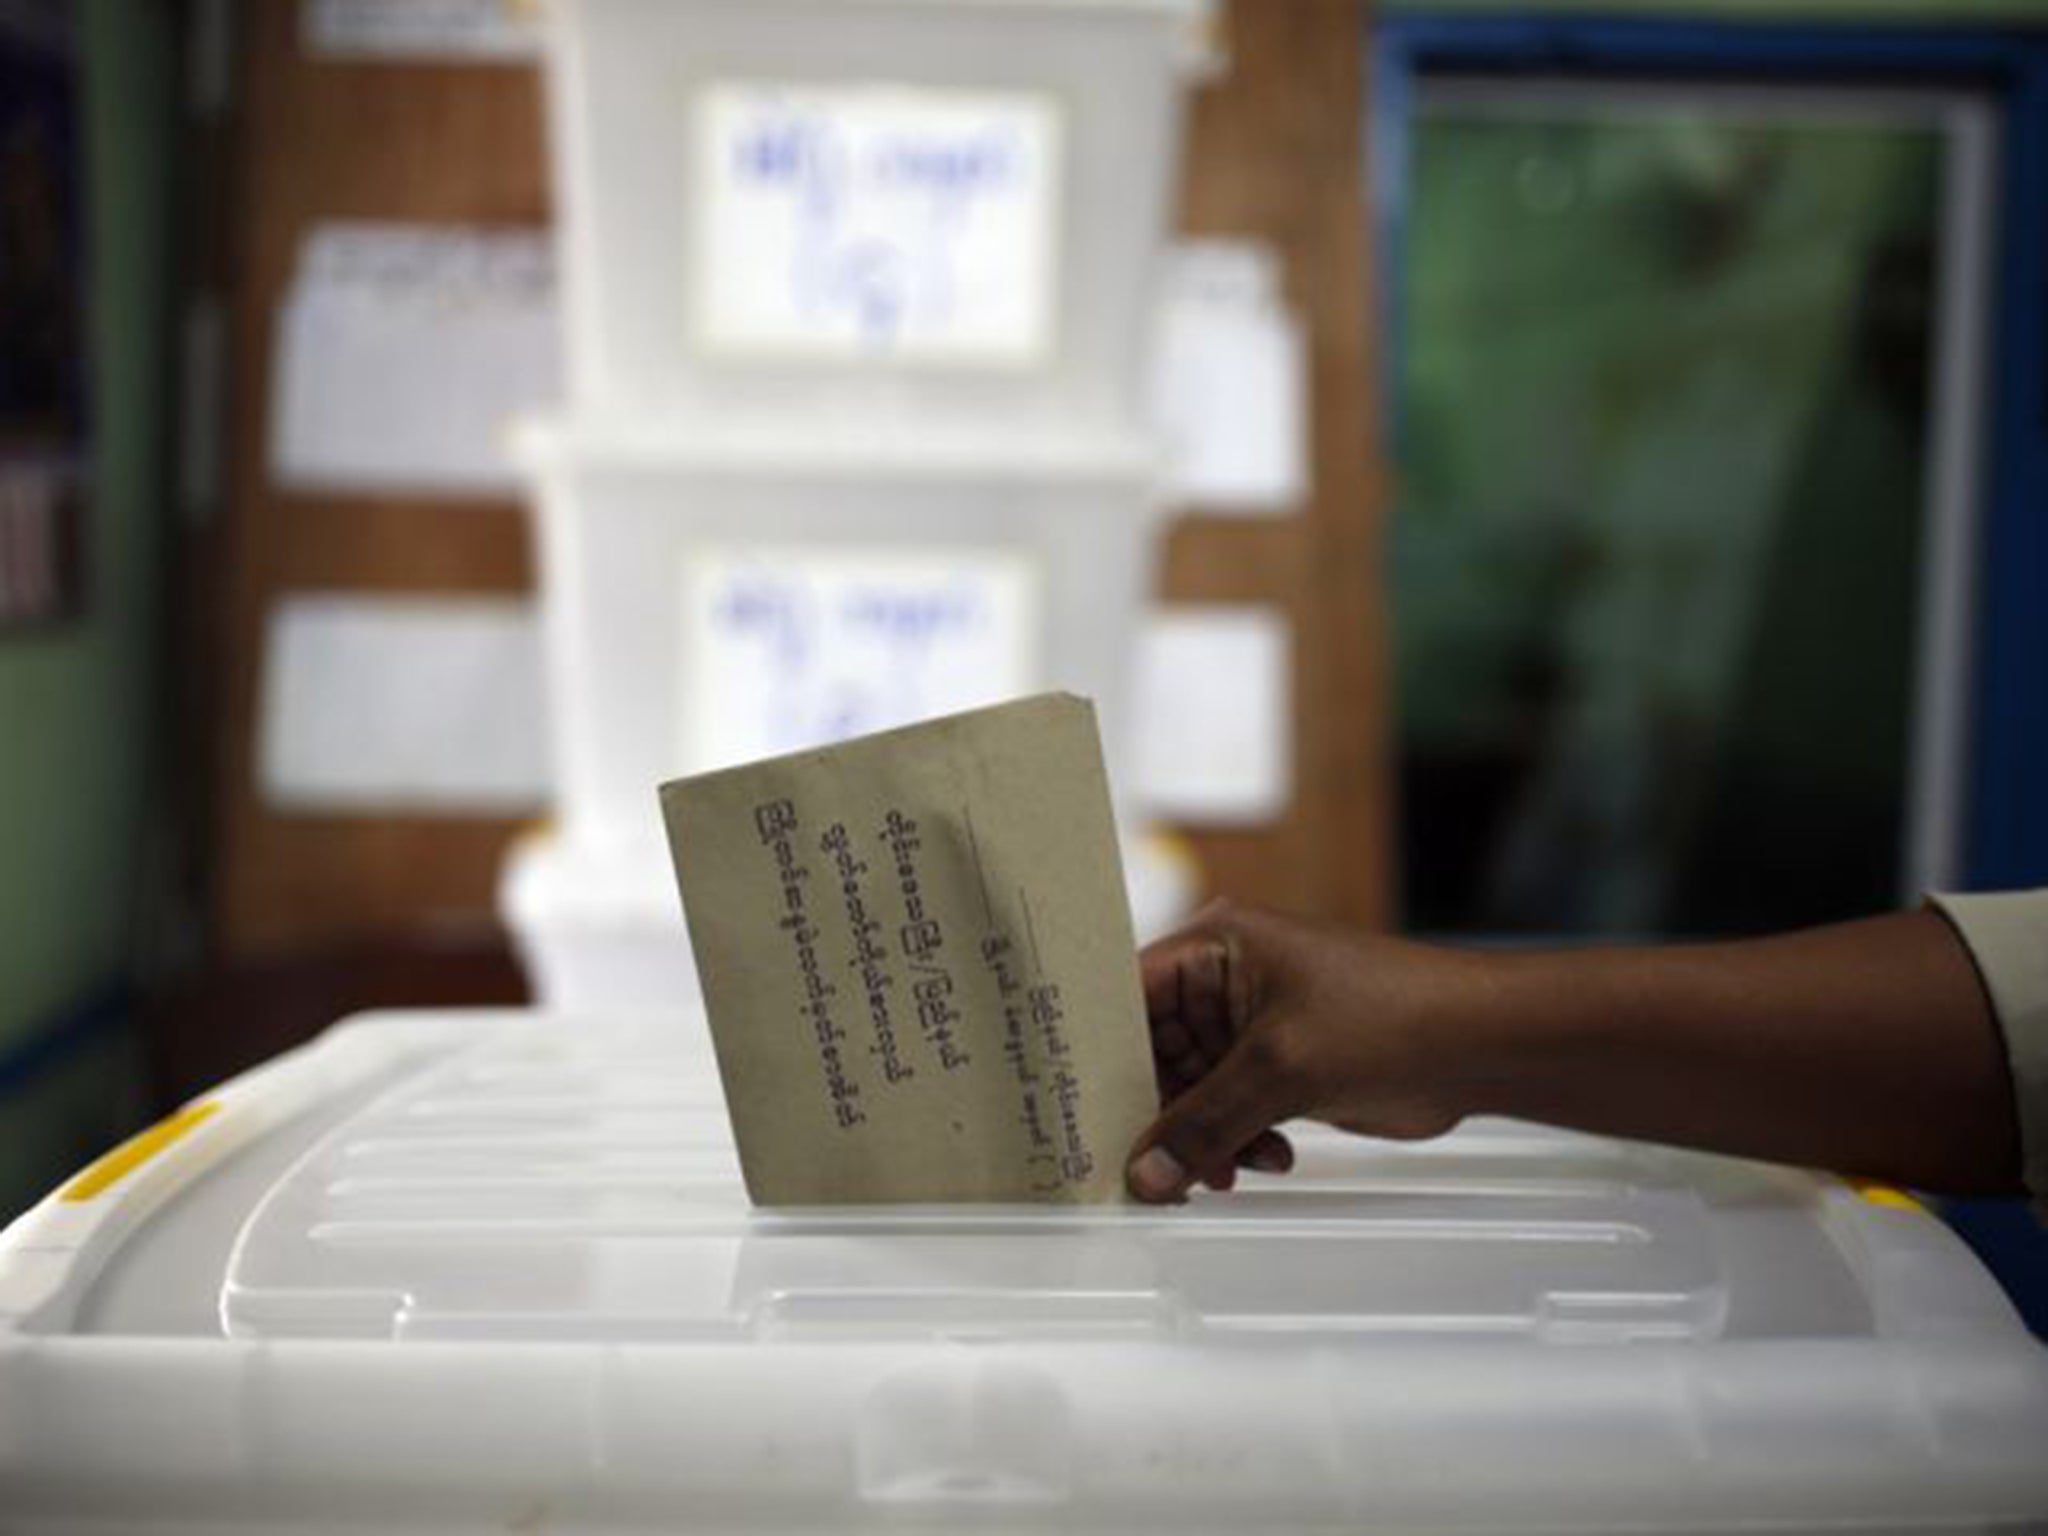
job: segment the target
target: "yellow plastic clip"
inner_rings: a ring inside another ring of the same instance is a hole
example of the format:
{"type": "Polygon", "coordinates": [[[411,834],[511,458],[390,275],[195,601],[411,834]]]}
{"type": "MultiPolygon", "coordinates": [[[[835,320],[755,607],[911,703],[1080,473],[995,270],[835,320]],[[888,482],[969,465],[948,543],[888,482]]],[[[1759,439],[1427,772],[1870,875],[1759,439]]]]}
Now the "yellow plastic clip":
{"type": "Polygon", "coordinates": [[[1848,1181],[1851,1187],[1868,1202],[1882,1207],[1912,1212],[1927,1213],[1927,1207],[1911,1194],[1895,1186],[1874,1181],[1857,1179],[1848,1181]]]}
{"type": "Polygon", "coordinates": [[[213,1116],[221,1106],[216,1100],[195,1102],[139,1133],[90,1164],[61,1189],[59,1199],[69,1202],[83,1202],[93,1199],[213,1116]]]}

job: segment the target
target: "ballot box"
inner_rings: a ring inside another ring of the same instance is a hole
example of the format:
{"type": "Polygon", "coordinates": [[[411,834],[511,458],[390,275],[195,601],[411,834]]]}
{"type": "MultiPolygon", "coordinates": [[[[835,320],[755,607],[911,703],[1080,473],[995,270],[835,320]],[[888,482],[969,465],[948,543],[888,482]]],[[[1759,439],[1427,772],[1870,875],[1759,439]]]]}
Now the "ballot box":
{"type": "MultiPolygon", "coordinates": [[[[1147,608],[1164,520],[1154,450],[1143,436],[982,434],[896,445],[885,439],[853,444],[786,433],[680,434],[642,419],[639,423],[535,422],[519,439],[535,524],[556,806],[550,831],[513,849],[502,871],[498,903],[541,1001],[553,1007],[671,1006],[693,996],[694,981],[654,790],[658,782],[1051,689],[1078,691],[1097,703],[1114,784],[1137,783],[1132,701],[1139,626],[1147,608]]],[[[1185,914],[1197,881],[1124,800],[1119,806],[1136,926],[1150,936],[1185,914]]]]}
{"type": "Polygon", "coordinates": [[[545,8],[548,108],[571,401],[592,417],[650,412],[714,431],[742,424],[921,436],[950,428],[1136,429],[1156,263],[1171,219],[1186,84],[1208,56],[1208,0],[555,0],[545,8]]]}
{"type": "Polygon", "coordinates": [[[1477,1123],[1435,1143],[1386,1144],[1303,1130],[1299,1171],[1175,1208],[897,1207],[757,1211],[746,1204],[699,1021],[503,1013],[366,1016],[219,1089],[74,1178],[0,1236],[0,1527],[10,1532],[636,1530],[1977,1532],[2040,1529],[2048,1514],[2048,1359],[1962,1244],[1912,1201],[1819,1176],[1499,1123],[1477,1123]]]}
{"type": "MultiPolygon", "coordinates": [[[[556,0],[544,9],[544,64],[567,389],[558,415],[527,430],[517,452],[535,526],[556,794],[552,829],[507,859],[498,903],[543,1003],[556,1007],[665,1006],[689,991],[674,897],[655,894],[663,845],[652,791],[666,778],[836,740],[1052,687],[1084,692],[1100,706],[1113,779],[1134,784],[1128,689],[1161,529],[1159,449],[1145,415],[1146,365],[1191,82],[1216,61],[1211,0],[556,0]]],[[[1184,912],[1195,882],[1122,806],[1139,928],[1156,931],[1184,912]]]]}
{"type": "Polygon", "coordinates": [[[643,838],[612,846],[582,846],[549,829],[524,834],[508,853],[500,875],[496,901],[533,994],[548,1004],[615,1011],[671,1012],[697,1004],[699,982],[679,900],[673,864],[659,834],[658,811],[649,811],[654,824],[643,838]]]}
{"type": "Polygon", "coordinates": [[[521,456],[532,483],[559,822],[564,835],[581,846],[661,843],[654,787],[663,780],[1058,687],[1096,700],[1113,782],[1133,783],[1130,686],[1163,523],[1153,454],[1145,438],[991,437],[924,442],[911,449],[817,442],[800,434],[730,435],[715,444],[658,430],[559,422],[523,434],[521,456]]]}

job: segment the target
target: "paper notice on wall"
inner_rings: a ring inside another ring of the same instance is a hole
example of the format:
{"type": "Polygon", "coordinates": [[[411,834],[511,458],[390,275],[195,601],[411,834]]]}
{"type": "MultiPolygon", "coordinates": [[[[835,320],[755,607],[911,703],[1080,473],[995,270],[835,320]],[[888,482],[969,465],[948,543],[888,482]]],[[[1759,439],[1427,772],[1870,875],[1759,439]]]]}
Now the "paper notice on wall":
{"type": "Polygon", "coordinates": [[[1121,1198],[1124,1154],[1157,1111],[1156,1086],[1115,829],[1092,705],[1068,694],[1043,696],[662,786],[662,804],[742,1168],[753,1200],[772,1206],[884,1201],[1100,1201],[1121,1198]]]}
{"type": "Polygon", "coordinates": [[[1248,825],[1271,821],[1284,813],[1291,795],[1292,720],[1289,629],[1285,615],[1277,609],[1248,605],[1174,608],[1152,613],[1143,629],[1139,662],[1138,756],[1139,798],[1148,810],[1172,820],[1199,825],[1248,825]]]}
{"type": "Polygon", "coordinates": [[[558,398],[560,361],[552,248],[543,232],[345,223],[319,226],[308,238],[275,325],[270,452],[272,471],[281,485],[304,491],[403,492],[475,497],[512,495],[518,487],[507,449],[511,424],[558,398]]]}
{"type": "Polygon", "coordinates": [[[422,62],[528,63],[540,52],[540,6],[537,0],[300,0],[301,44],[312,57],[422,62]]]}
{"type": "Polygon", "coordinates": [[[731,354],[872,357],[1021,365],[1037,360],[1049,349],[1056,298],[1061,119],[1052,99],[1021,93],[974,93],[891,86],[838,87],[729,83],[706,90],[700,107],[701,205],[696,308],[705,346],[731,354]]]}
{"type": "Polygon", "coordinates": [[[707,769],[783,753],[1014,697],[1040,685],[1040,593],[1036,563],[1023,551],[766,546],[693,550],[685,563],[681,760],[707,769]]]}
{"type": "Polygon", "coordinates": [[[1182,506],[1240,515],[1288,513],[1299,509],[1307,494],[1308,384],[1306,340],[1299,322],[1283,305],[1279,254],[1254,242],[1204,240],[1179,243],[1169,253],[1151,369],[1150,406],[1153,419],[1168,447],[1168,497],[1182,506]]]}
{"type": "Polygon", "coordinates": [[[259,709],[259,781],[263,800],[276,809],[306,813],[476,815],[523,814],[544,806],[549,789],[539,625],[531,603],[520,599],[323,594],[288,596],[269,615],[259,709]]]}

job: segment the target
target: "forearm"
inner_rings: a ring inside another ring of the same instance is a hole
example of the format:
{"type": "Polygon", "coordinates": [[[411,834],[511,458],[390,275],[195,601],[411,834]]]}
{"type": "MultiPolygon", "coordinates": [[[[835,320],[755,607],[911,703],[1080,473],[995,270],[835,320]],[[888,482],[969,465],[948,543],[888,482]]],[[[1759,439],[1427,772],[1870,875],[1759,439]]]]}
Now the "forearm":
{"type": "Polygon", "coordinates": [[[1583,1129],[1836,1169],[1950,1192],[2016,1190],[2020,1165],[2014,1101],[2004,1047],[1970,959],[1943,919],[1923,913],[1888,917],[1769,939],[1712,945],[1495,954],[1476,964],[1460,1018],[1445,1022],[1448,1090],[1464,1112],[1505,1114],[1583,1129]]]}

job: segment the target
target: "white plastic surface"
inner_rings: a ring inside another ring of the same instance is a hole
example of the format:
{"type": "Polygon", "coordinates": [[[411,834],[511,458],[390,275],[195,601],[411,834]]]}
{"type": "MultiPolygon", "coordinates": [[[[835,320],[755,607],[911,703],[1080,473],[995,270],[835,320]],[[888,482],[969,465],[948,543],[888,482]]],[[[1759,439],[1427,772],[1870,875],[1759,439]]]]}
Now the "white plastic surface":
{"type": "MultiPolygon", "coordinates": [[[[714,765],[723,735],[698,717],[709,696],[693,689],[705,627],[687,606],[706,561],[726,567],[740,550],[771,567],[784,555],[814,567],[835,548],[853,565],[953,554],[971,575],[977,560],[1025,570],[1031,622],[1014,677],[1022,692],[1065,687],[1097,701],[1113,784],[1136,783],[1128,758],[1130,676],[1160,527],[1149,454],[1131,440],[960,442],[896,453],[822,448],[802,436],[734,437],[715,451],[676,440],[564,426],[527,433],[524,448],[534,484],[559,816],[566,840],[581,850],[641,849],[660,836],[655,785],[714,765]]],[[[970,702],[953,699],[929,712],[942,713],[970,702]]]]}
{"type": "Polygon", "coordinates": [[[1702,1194],[1657,1169],[1657,1160],[1516,1130],[1478,1131],[1452,1147],[1360,1156],[1357,1147],[1313,1136],[1296,1178],[1166,1216],[1110,1211],[1048,1216],[1029,1209],[753,1214],[741,1189],[717,1083],[686,1047],[592,1030],[574,1040],[538,1032],[422,1074],[351,1121],[270,1192],[243,1229],[221,1291],[221,1322],[233,1338],[745,1338],[814,1333],[887,1338],[981,1329],[993,1336],[1187,1337],[1388,1334],[1544,1337],[1582,1342],[1719,1338],[1771,1330],[1792,1317],[1827,1335],[1867,1323],[1848,1267],[1817,1252],[1802,1283],[1759,1301],[1759,1316],[1731,1320],[1728,1284],[1702,1194]],[[1514,1166],[1540,1156],[1540,1178],[1514,1166]]]}
{"type": "MultiPolygon", "coordinates": [[[[639,846],[618,846],[594,852],[572,847],[556,836],[542,834],[524,837],[510,849],[499,883],[498,904],[536,999],[547,1008],[590,1011],[698,1010],[701,1006],[699,984],[670,861],[657,827],[639,846]]],[[[693,1035],[704,1062],[711,1061],[708,1034],[693,1035]]]]}
{"type": "Polygon", "coordinates": [[[1299,1171],[1170,1211],[928,1207],[765,1212],[746,1207],[716,1090],[667,1020],[402,1014],[360,1023],[223,1090],[215,1119],[88,1203],[39,1207],[0,1239],[0,1525],[10,1531],[295,1530],[948,1530],[1965,1531],[2039,1529],[2048,1512],[2048,1360],[1965,1249],[1926,1213],[1877,1207],[1826,1179],[1495,1123],[1415,1147],[1304,1133],[1299,1171]]]}
{"type": "Polygon", "coordinates": [[[1141,418],[1141,348],[1176,175],[1184,77],[1202,49],[1206,0],[552,0],[546,58],[571,395],[577,414],[646,416],[715,433],[742,422],[855,439],[878,431],[915,440],[955,427],[1135,429],[1141,418]]]}

